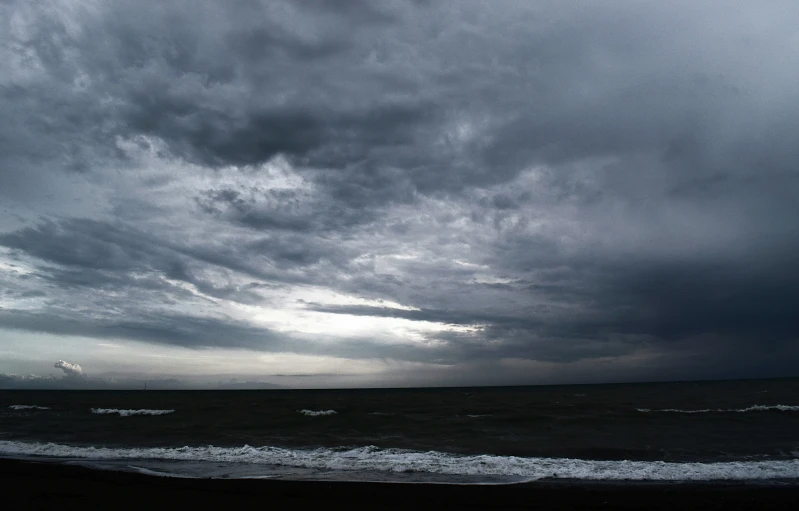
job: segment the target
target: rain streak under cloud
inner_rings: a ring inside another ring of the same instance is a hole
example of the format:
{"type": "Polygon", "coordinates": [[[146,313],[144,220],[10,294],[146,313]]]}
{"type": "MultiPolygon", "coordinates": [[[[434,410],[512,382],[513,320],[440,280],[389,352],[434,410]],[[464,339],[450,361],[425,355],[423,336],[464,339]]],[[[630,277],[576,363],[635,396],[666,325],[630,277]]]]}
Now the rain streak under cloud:
{"type": "Polygon", "coordinates": [[[737,3],[709,2],[281,2],[11,1],[0,3],[0,371],[3,386],[26,385],[52,370],[54,360],[70,360],[84,377],[47,379],[98,386],[161,378],[173,385],[257,385],[264,382],[292,386],[525,384],[796,375],[799,359],[799,271],[794,259],[799,251],[799,50],[798,5],[791,1],[737,3]]]}

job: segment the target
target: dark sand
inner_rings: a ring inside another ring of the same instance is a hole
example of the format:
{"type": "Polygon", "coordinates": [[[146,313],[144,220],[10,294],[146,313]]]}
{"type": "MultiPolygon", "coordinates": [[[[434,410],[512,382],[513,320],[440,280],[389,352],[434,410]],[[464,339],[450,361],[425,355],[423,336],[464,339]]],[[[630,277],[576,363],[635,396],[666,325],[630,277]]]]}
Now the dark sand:
{"type": "Polygon", "coordinates": [[[254,506],[267,509],[329,509],[334,505],[340,509],[543,509],[653,509],[657,510],[768,509],[799,509],[799,485],[713,484],[588,484],[572,482],[537,483],[493,486],[424,485],[418,484],[299,482],[256,480],[212,480],[165,478],[139,474],[94,470],[77,466],[0,459],[2,503],[4,509],[107,508],[207,508],[211,506],[254,506]]]}

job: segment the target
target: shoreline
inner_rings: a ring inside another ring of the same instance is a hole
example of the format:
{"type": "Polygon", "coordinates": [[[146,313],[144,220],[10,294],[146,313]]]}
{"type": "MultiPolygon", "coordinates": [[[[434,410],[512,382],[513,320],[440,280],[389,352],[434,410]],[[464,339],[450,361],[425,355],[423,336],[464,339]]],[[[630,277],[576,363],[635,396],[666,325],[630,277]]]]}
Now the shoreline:
{"type": "Polygon", "coordinates": [[[122,499],[158,507],[172,506],[179,501],[182,506],[221,505],[284,505],[327,506],[339,504],[349,510],[356,509],[552,509],[799,509],[799,484],[727,483],[723,482],[681,483],[622,482],[602,483],[571,480],[558,480],[523,483],[482,485],[405,483],[300,481],[257,479],[190,479],[163,477],[131,472],[100,470],[76,465],[0,458],[0,476],[3,483],[3,502],[24,505],[26,509],[40,509],[63,505],[106,507],[122,499]]]}

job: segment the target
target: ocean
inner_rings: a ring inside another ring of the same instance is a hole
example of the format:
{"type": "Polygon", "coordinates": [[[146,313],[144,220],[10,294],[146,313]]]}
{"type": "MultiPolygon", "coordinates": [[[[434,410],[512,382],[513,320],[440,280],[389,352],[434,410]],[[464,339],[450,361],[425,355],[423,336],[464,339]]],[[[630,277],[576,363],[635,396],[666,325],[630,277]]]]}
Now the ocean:
{"type": "Polygon", "coordinates": [[[624,481],[725,481],[794,482],[799,478],[799,379],[513,387],[320,390],[134,391],[0,391],[0,457],[43,460],[175,477],[245,478],[483,484],[557,480],[624,481]]]}

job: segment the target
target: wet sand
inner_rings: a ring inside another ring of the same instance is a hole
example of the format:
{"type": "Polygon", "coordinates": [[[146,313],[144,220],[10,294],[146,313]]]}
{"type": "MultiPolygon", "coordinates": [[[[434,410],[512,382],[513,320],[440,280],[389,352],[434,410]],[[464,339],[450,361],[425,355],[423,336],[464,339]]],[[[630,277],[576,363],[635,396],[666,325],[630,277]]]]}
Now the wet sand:
{"type": "Polygon", "coordinates": [[[2,502],[5,509],[105,508],[123,506],[141,506],[149,508],[206,508],[210,506],[256,506],[274,509],[289,509],[294,506],[304,509],[329,509],[333,506],[342,509],[542,509],[647,509],[662,510],[799,509],[799,485],[715,484],[588,484],[581,482],[543,482],[509,485],[492,485],[472,486],[452,485],[244,480],[221,480],[165,478],[134,473],[95,470],[77,466],[0,459],[0,475],[2,482],[2,502]]]}

